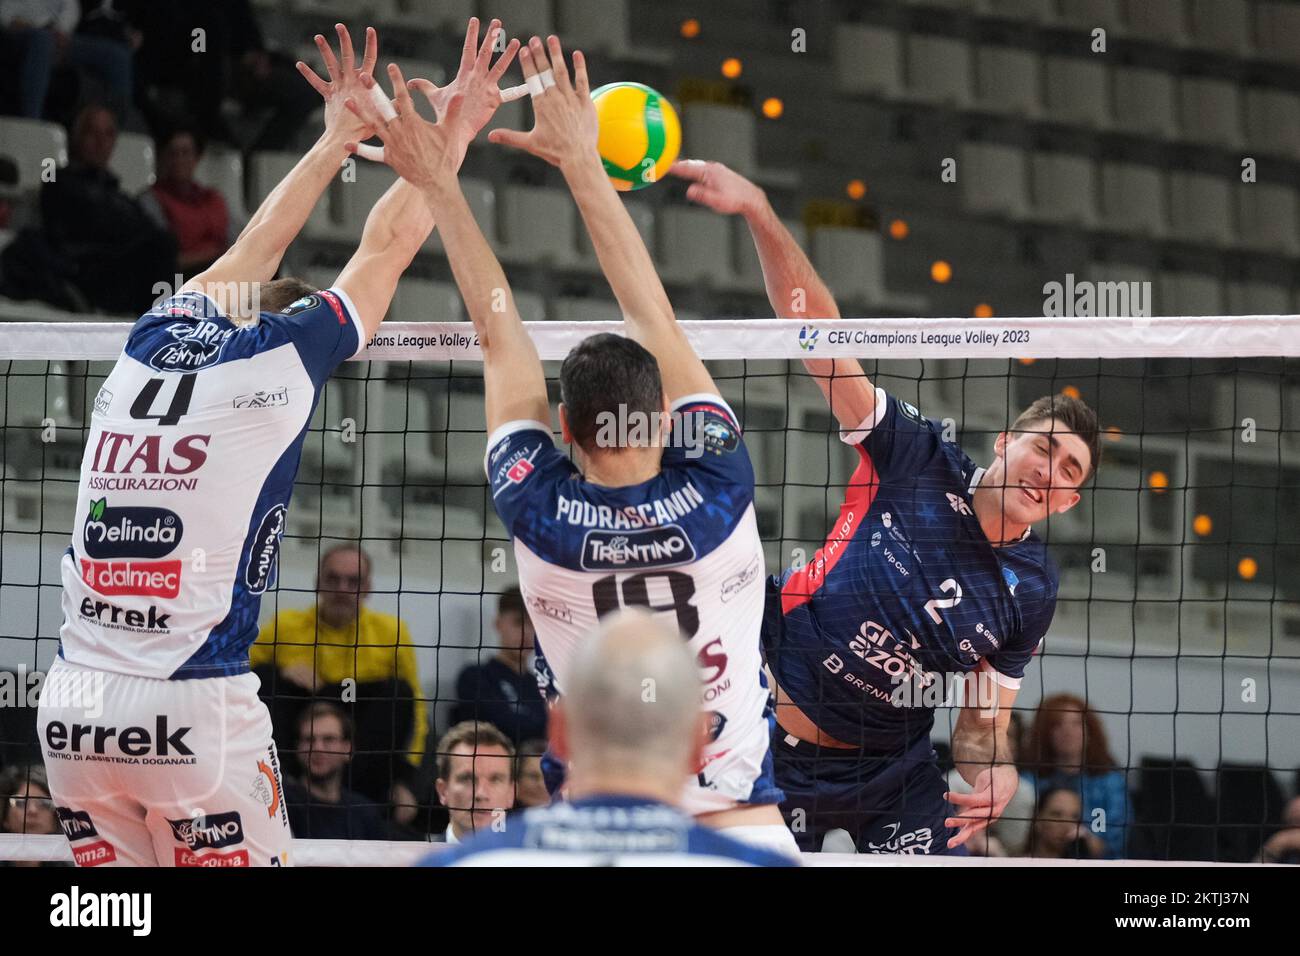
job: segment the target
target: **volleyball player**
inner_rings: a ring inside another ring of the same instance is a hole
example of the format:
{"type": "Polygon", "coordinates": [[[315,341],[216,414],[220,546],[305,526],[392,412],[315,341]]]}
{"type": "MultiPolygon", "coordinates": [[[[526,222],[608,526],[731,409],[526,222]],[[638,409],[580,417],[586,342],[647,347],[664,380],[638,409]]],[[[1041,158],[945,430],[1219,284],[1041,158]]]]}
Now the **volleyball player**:
{"type": "Polygon", "coordinates": [[[711,738],[682,805],[703,823],[792,854],[796,846],[782,822],[770,773],[768,692],[762,678],[758,635],[763,607],[763,555],[753,504],[753,473],[735,416],[680,329],[642,239],[603,170],[597,150],[597,122],[583,56],[575,52],[572,83],[557,38],[549,37],[549,52],[535,36],[519,56],[532,96],[536,123],[530,132],[494,130],[489,139],[528,151],[559,168],[575,197],[600,262],[625,316],[628,337],[596,334],[572,349],[560,371],[560,423],[578,464],[554,445],[543,365],[509,294],[506,277],[466,205],[444,128],[420,120],[398,87],[399,118],[380,131],[388,164],[423,191],[439,223],[440,234],[483,351],[488,445],[485,463],[496,509],[514,540],[520,586],[561,697],[580,643],[601,618],[625,606],[646,606],[676,624],[701,666],[703,707],[711,717],[711,738]],[[670,429],[663,427],[671,412],[679,416],[670,429]]]}
{"type": "MultiPolygon", "coordinates": [[[[1005,733],[1026,665],[1041,643],[1054,615],[1059,575],[1044,543],[1030,527],[1075,506],[1099,453],[1096,415],[1083,402],[1060,395],[1037,400],[995,438],[993,462],[981,468],[913,406],[873,386],[856,359],[805,360],[860,461],[826,543],[806,566],[789,569],[769,581],[763,640],[767,662],[775,679],[778,728],[772,742],[779,784],[787,794],[783,809],[803,849],[814,850],[832,827],[849,830],[860,852],[965,853],[964,843],[1001,814],[1019,785],[1005,733]],[[951,742],[958,771],[974,788],[971,794],[948,793],[930,742],[934,706],[955,691],[960,710],[951,742]],[[948,682],[950,674],[974,675],[973,681],[948,682]]],[[[771,304],[779,318],[839,319],[835,301],[758,187],[722,164],[682,161],[671,172],[691,182],[687,198],[720,212],[744,216],[758,251],[771,304]]]]}
{"type": "MultiPolygon", "coordinates": [[[[75,537],[62,562],[64,621],[59,654],[41,696],[39,731],[54,799],[79,864],[241,866],[289,864],[290,834],[269,717],[248,664],[262,594],[276,585],[280,541],[307,425],[325,382],[339,364],[359,353],[381,322],[401,274],[430,233],[433,217],[411,185],[399,182],[378,201],[367,219],[358,249],[331,288],[320,291],[291,278],[271,281],[286,250],[348,155],[345,144],[374,132],[344,107],[347,97],[366,95],[378,39],[370,29],[359,68],[347,30],[339,24],[339,57],[317,36],[329,82],[298,65],[325,100],[325,132],[263,203],[229,252],[134,324],[120,358],[97,395],[82,466],[75,537]],[[96,699],[74,707],[78,687],[97,690],[96,699]]],[[[453,84],[463,99],[492,108],[461,114],[490,116],[501,95],[487,69],[491,36],[453,84]]],[[[462,124],[456,134],[466,144],[478,130],[462,124]]]]}

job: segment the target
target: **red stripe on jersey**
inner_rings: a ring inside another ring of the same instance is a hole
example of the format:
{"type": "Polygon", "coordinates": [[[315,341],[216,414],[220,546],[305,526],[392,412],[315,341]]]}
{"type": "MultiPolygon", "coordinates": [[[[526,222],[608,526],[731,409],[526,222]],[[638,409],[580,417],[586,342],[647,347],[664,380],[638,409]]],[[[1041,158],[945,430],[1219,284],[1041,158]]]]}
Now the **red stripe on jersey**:
{"type": "Polygon", "coordinates": [[[331,306],[337,317],[340,325],[347,325],[347,319],[343,311],[341,303],[337,296],[327,291],[322,290],[320,294],[331,306]]]}
{"type": "Polygon", "coordinates": [[[855,446],[862,460],[850,479],[837,521],[829,534],[823,547],[818,549],[812,561],[789,576],[782,589],[782,611],[787,613],[811,600],[844,553],[870,508],[879,489],[879,484],[874,466],[864,447],[860,444],[855,446]]]}
{"type": "Polygon", "coordinates": [[[739,423],[735,419],[720,402],[699,401],[684,406],[676,410],[677,414],[682,415],[698,409],[711,411],[721,415],[735,428],[740,431],[739,423]]]}

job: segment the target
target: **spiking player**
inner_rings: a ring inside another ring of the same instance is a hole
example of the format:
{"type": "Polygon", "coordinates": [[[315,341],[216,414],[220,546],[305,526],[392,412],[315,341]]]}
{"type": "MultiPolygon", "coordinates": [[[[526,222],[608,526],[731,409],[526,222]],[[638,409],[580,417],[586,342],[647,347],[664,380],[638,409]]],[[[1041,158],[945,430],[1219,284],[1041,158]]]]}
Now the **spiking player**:
{"type": "MultiPolygon", "coordinates": [[[[374,133],[345,109],[347,97],[365,95],[378,50],[375,32],[368,30],[363,60],[357,68],[349,34],[340,23],[338,59],[321,36],[316,38],[331,80],[326,84],[302,63],[298,67],[325,99],[325,133],[264,202],[231,250],[132,327],[125,349],[95,400],[77,507],[82,522],[62,563],[65,623],[39,712],[39,728],[53,796],[78,863],[85,865],[242,866],[289,864],[290,835],[269,716],[248,663],[262,594],[276,584],[279,543],[308,422],[325,382],[340,363],[358,353],[380,325],[401,274],[430,233],[434,219],[411,185],[397,182],[372,208],[356,253],[330,289],[318,290],[292,279],[271,281],[287,248],[348,155],[345,144],[374,133]],[[88,702],[66,688],[87,683],[99,696],[88,702]]],[[[501,97],[487,68],[491,38],[454,81],[455,91],[490,114],[501,97]]],[[[478,130],[461,124],[456,133],[466,144],[478,130]]],[[[466,45],[474,51],[475,21],[466,45]]]]}
{"type": "MultiPolygon", "coordinates": [[[[872,386],[856,359],[805,361],[860,460],[827,541],[805,567],[788,570],[770,581],[763,647],[776,684],[778,728],[773,741],[778,783],[786,793],[785,811],[803,850],[817,850],[827,829],[846,828],[861,852],[965,853],[964,843],[1000,815],[1018,787],[1018,775],[1007,757],[1006,729],[1025,668],[1048,629],[1055,609],[1059,573],[1032,525],[1073,508],[1098,456],[1097,417],[1083,402],[1059,395],[1037,400],[994,440],[994,462],[982,469],[913,406],[872,386]],[[947,793],[930,741],[936,683],[955,673],[978,676],[958,689],[965,692],[951,743],[958,770],[975,790],[970,794],[947,793]]],[[[838,319],[836,303],[757,186],[720,164],[684,161],[671,172],[692,182],[687,197],[724,214],[744,215],[756,243],[771,304],[780,318],[838,319]]]]}
{"type": "Polygon", "coordinates": [[[770,781],[768,692],[762,680],[758,635],[761,622],[763,555],[753,505],[753,474],[736,418],[682,332],[639,234],[602,168],[597,149],[597,122],[583,56],[575,52],[572,84],[557,38],[549,37],[547,49],[536,36],[519,54],[537,120],[531,132],[493,131],[490,140],[523,149],[560,168],[576,200],[601,264],[624,313],[629,337],[596,334],[572,349],[560,372],[562,432],[573,447],[577,468],[553,443],[543,367],[509,295],[505,276],[468,210],[441,129],[412,116],[398,91],[400,120],[381,132],[387,160],[403,177],[420,186],[432,207],[457,281],[483,350],[488,444],[486,462],[496,509],[514,539],[520,582],[543,651],[561,695],[580,640],[605,616],[624,606],[646,606],[681,629],[701,667],[703,707],[712,714],[712,733],[699,774],[683,798],[687,812],[742,839],[796,853],[776,805],[781,797],[770,781]],[[698,419],[698,447],[662,447],[660,423],[670,410],[698,419]],[[649,436],[637,443],[632,434],[601,439],[602,421],[652,423],[649,436]]]}

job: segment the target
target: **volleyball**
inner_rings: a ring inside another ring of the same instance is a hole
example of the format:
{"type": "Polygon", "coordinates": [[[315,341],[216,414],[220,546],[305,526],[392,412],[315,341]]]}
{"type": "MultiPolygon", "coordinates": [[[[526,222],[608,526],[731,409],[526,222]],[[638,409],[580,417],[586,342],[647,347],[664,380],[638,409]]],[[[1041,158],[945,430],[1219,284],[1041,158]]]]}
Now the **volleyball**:
{"type": "Polygon", "coordinates": [[[598,148],[606,173],[619,191],[632,191],[651,185],[664,176],[679,154],[681,142],[681,123],[671,103],[654,89],[639,83],[622,82],[603,85],[592,93],[599,121],[598,148]]]}

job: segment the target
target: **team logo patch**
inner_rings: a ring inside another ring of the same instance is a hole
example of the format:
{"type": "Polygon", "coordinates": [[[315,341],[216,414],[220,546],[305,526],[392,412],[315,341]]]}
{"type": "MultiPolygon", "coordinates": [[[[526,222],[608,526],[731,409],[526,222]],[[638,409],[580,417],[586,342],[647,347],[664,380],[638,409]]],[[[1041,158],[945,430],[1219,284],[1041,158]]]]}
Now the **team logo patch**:
{"type": "Polygon", "coordinates": [[[526,459],[521,459],[516,462],[507,470],[506,475],[507,480],[516,484],[522,483],[534,470],[534,466],[530,460],[526,459]]]}
{"type": "Polygon", "coordinates": [[[202,320],[196,322],[174,323],[165,329],[174,339],[155,351],[148,360],[147,365],[158,371],[192,372],[217,364],[225,345],[239,330],[226,319],[216,321],[202,320]]]}
{"type": "Polygon", "coordinates": [[[98,391],[94,400],[94,408],[96,412],[103,415],[107,415],[113,398],[113,393],[102,386],[98,391]]]}
{"type": "Polygon", "coordinates": [[[282,310],[282,314],[289,315],[297,314],[315,308],[320,305],[321,301],[320,297],[314,293],[296,300],[287,307],[282,310]]]}
{"type": "Polygon", "coordinates": [[[287,508],[282,504],[277,504],[267,511],[259,523],[250,548],[243,581],[251,593],[262,593],[275,584],[278,574],[278,561],[281,537],[284,530],[287,508]]]}
{"type": "Polygon", "coordinates": [[[168,598],[176,598],[179,594],[182,569],[180,560],[160,561],[93,561],[82,558],[81,563],[83,582],[99,593],[108,596],[135,595],[168,598]]]}
{"type": "Polygon", "coordinates": [[[924,419],[918,408],[906,401],[899,400],[898,405],[900,413],[905,418],[912,421],[917,424],[924,424],[924,419]]]}
{"type": "Polygon", "coordinates": [[[530,596],[525,600],[531,611],[568,623],[572,622],[572,610],[563,602],[530,596]]]}
{"type": "Polygon", "coordinates": [[[759,577],[761,569],[761,564],[758,558],[754,558],[752,562],[741,572],[726,579],[721,586],[720,598],[723,603],[727,602],[759,577]]]}
{"type": "Polygon", "coordinates": [[[669,567],[696,560],[696,551],[690,539],[680,527],[671,525],[633,531],[620,531],[592,530],[587,532],[583,542],[581,565],[583,570],[614,570],[628,568],[669,567]]]}
{"type": "Polygon", "coordinates": [[[727,422],[719,418],[709,418],[702,427],[703,442],[706,450],[719,455],[733,452],[739,447],[740,439],[739,432],[727,422]]]}
{"type": "Polygon", "coordinates": [[[83,547],[88,556],[98,559],[127,557],[147,559],[163,557],[173,551],[183,534],[183,523],[177,514],[167,509],[147,507],[109,507],[105,497],[91,502],[83,527],[83,547]]]}
{"type": "Polygon", "coordinates": [[[99,835],[88,813],[84,811],[76,811],[69,808],[56,806],[55,810],[61,827],[67,839],[73,841],[98,837],[99,835]]]}
{"type": "Polygon", "coordinates": [[[191,819],[167,820],[176,840],[191,850],[208,848],[215,849],[223,848],[244,841],[244,835],[240,815],[235,810],[231,812],[202,816],[191,819]]]}

